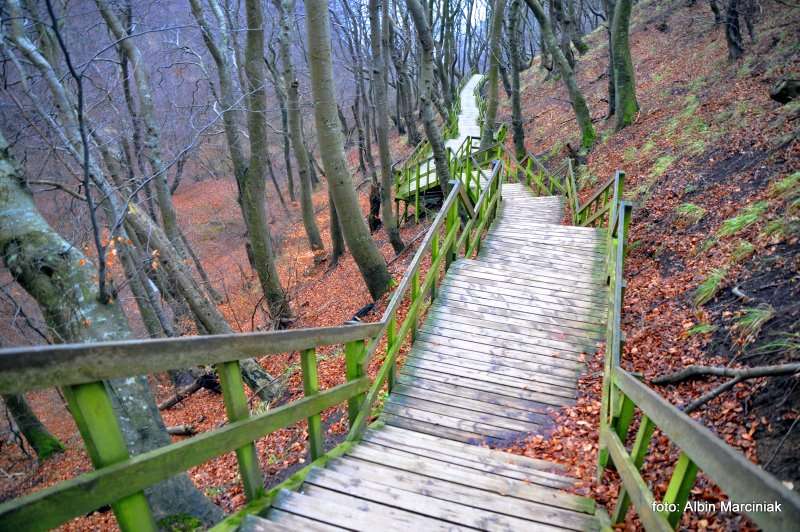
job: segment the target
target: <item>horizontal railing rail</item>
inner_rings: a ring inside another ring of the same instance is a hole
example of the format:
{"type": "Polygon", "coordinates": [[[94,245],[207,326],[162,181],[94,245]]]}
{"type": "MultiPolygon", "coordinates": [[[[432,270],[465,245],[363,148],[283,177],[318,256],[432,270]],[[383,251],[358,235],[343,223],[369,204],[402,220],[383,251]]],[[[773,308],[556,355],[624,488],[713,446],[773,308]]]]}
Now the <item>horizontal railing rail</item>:
{"type": "Polygon", "coordinates": [[[632,210],[632,204],[621,200],[623,172],[616,172],[615,177],[589,199],[595,201],[609,189],[613,190],[613,199],[590,216],[587,226],[603,212],[608,220],[607,257],[608,308],[600,420],[600,450],[598,458],[598,476],[602,479],[606,466],[613,464],[623,483],[611,517],[612,525],[623,522],[631,504],[647,530],[671,531],[679,524],[698,472],[702,471],[717,484],[732,502],[743,504],[743,512],[765,530],[796,530],[800,519],[800,496],[740,453],[621,367],[621,356],[624,339],[621,329],[621,319],[625,285],[624,276],[624,263],[632,210]],[[654,494],[640,474],[656,427],[681,451],[661,504],[657,507],[654,494]],[[629,451],[625,446],[637,409],[641,414],[639,426],[629,451]]]}
{"type": "Polygon", "coordinates": [[[327,345],[343,344],[376,336],[380,331],[380,323],[362,323],[344,326],[247,333],[153,339],[145,339],[85,344],[47,345],[0,349],[0,394],[11,394],[57,386],[75,385],[122,377],[156,373],[233,361],[259,356],[304,350],[327,345]]]}

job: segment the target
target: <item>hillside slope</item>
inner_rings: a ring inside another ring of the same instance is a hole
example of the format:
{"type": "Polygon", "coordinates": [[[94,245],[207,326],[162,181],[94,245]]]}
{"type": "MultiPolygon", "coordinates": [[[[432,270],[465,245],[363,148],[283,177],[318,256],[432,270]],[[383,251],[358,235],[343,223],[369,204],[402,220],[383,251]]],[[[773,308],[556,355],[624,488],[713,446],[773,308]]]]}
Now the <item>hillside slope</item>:
{"type": "MultiPolygon", "coordinates": [[[[604,27],[587,36],[592,49],[578,61],[579,82],[591,108],[600,141],[579,172],[584,197],[618,168],[626,171],[625,196],[635,202],[623,327],[628,337],[622,363],[648,381],[692,364],[741,366],[797,362],[800,355],[800,290],[798,286],[800,218],[800,143],[800,101],[782,105],[769,99],[769,88],[783,75],[800,73],[800,10],[766,0],[756,27],[756,42],[745,39],[746,55],[737,63],[728,62],[723,27],[713,25],[713,15],[704,1],[688,8],[685,1],[650,0],[635,7],[630,36],[641,112],[633,125],[616,134],[605,120],[607,88],[607,41],[604,27]]],[[[800,487],[800,470],[795,451],[800,445],[800,429],[794,425],[800,414],[800,388],[796,377],[748,380],[697,410],[693,416],[784,481],[800,487]]],[[[584,443],[596,440],[602,355],[598,355],[581,384],[582,396],[577,406],[557,414],[561,422],[551,441],[534,437],[516,451],[567,463],[599,500],[613,503],[618,485],[607,489],[593,485],[597,446],[584,443]]],[[[567,154],[567,145],[579,146],[579,138],[566,91],[559,80],[547,79],[537,62],[523,74],[522,100],[528,150],[558,162],[567,154]]],[[[658,432],[643,472],[659,497],[663,494],[677,453],[658,432]]],[[[721,378],[706,379],[655,388],[674,404],[683,405],[724,382],[721,378]]],[[[686,514],[683,525],[693,528],[743,526],[738,516],[686,514]]],[[[725,497],[707,479],[700,478],[692,497],[716,501],[725,497]]],[[[511,120],[508,102],[503,119],[511,120]]]]}

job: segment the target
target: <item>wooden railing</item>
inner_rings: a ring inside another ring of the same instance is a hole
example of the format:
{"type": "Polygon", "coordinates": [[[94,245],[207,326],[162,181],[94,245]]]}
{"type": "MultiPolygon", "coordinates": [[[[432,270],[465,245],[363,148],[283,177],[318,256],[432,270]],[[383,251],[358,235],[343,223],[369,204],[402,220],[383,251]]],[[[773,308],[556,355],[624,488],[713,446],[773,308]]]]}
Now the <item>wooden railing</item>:
{"type": "MultiPolygon", "coordinates": [[[[611,519],[614,524],[623,522],[631,504],[647,530],[670,531],[678,526],[698,471],[704,471],[736,504],[773,503],[780,505],[780,512],[751,506],[742,511],[765,530],[796,530],[800,522],[800,496],[731,447],[706,428],[663,398],[619,365],[624,339],[621,329],[621,321],[625,284],[623,273],[632,204],[621,200],[623,174],[619,172],[601,190],[614,190],[613,199],[584,220],[586,225],[592,225],[603,214],[607,214],[607,259],[608,309],[604,368],[600,420],[600,450],[598,462],[598,476],[601,480],[607,466],[613,465],[622,480],[622,486],[611,519]],[[645,460],[653,433],[657,427],[680,452],[664,497],[658,506],[654,495],[639,472],[645,460]],[[629,452],[625,444],[637,410],[641,413],[639,427],[629,452]]],[[[602,194],[595,193],[589,201],[596,201],[602,194]]]]}
{"type": "Polygon", "coordinates": [[[469,257],[479,249],[483,232],[497,212],[503,167],[496,161],[489,171],[471,156],[471,163],[488,174],[488,181],[474,205],[463,182],[452,181],[449,194],[392,297],[380,322],[328,328],[101,343],[28,347],[0,350],[0,394],[11,394],[51,387],[61,387],[96,470],[0,505],[0,530],[48,529],[110,504],[123,531],[158,530],[142,490],[222,454],[235,451],[248,506],[219,524],[214,529],[233,530],[244,514],[268,507],[278,489],[299,487],[308,470],[344,453],[360,437],[373,414],[375,403],[385,384],[392,390],[399,349],[407,337],[414,337],[427,301],[435,298],[440,275],[460,253],[469,257]],[[130,458],[103,381],[199,366],[214,365],[220,380],[229,423],[223,427],[130,458]],[[300,351],[304,397],[257,416],[250,413],[240,373],[239,359],[300,351]],[[274,489],[266,491],[254,444],[255,440],[305,419],[308,423],[308,445],[311,463],[274,489]],[[344,344],[345,383],[319,391],[316,350],[320,346],[344,344]],[[320,414],[327,409],[347,402],[350,430],[345,442],[325,453],[320,414]],[[385,339],[386,355],[374,381],[367,376],[368,364],[385,339]],[[398,310],[405,299],[411,300],[404,319],[398,324],[398,310]],[[430,267],[422,277],[423,258],[430,255],[430,267]]]}

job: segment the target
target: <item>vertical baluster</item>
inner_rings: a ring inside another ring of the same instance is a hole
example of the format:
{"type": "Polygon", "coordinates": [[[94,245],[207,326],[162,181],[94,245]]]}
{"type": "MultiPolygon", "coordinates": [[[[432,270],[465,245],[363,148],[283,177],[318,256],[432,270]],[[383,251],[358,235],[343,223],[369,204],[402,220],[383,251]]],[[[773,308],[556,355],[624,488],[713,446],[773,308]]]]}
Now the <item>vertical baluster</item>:
{"type": "MultiPolygon", "coordinates": [[[[433,234],[431,249],[431,264],[436,261],[439,256],[440,250],[440,242],[439,233],[438,231],[433,234]]],[[[430,297],[432,302],[435,299],[437,291],[438,280],[438,276],[435,274],[439,272],[433,272],[434,278],[431,287],[431,293],[430,297]]]]}
{"type": "MultiPolygon", "coordinates": [[[[78,427],[95,470],[126,460],[129,456],[126,444],[114,413],[112,404],[103,382],[94,382],[86,384],[65,387],[63,391],[71,413],[78,427]]],[[[158,530],[146,499],[142,491],[119,500],[111,505],[120,528],[124,531],[154,531],[158,530]]]]}
{"type": "MultiPolygon", "coordinates": [[[[396,316],[393,315],[390,319],[387,326],[387,343],[386,352],[388,353],[393,347],[398,340],[397,337],[397,325],[396,316]]],[[[389,370],[387,378],[387,385],[389,393],[391,393],[394,387],[396,378],[396,356],[389,370]]]]}
{"type": "MultiPolygon", "coordinates": [[[[317,361],[316,352],[314,348],[301,351],[301,365],[304,394],[307,398],[316,395],[319,391],[317,361]]],[[[310,461],[314,461],[324,454],[324,437],[321,424],[321,414],[316,414],[307,418],[308,428],[308,444],[310,461]]]]}
{"type": "MultiPolygon", "coordinates": [[[[243,385],[239,362],[226,362],[216,366],[222,390],[224,403],[229,421],[238,421],[249,417],[249,408],[243,385]]],[[[259,466],[256,449],[253,442],[236,450],[237,459],[245,493],[248,500],[254,500],[264,494],[264,483],[262,473],[259,466]]]]}
{"type": "MultiPolygon", "coordinates": [[[[636,468],[640,469],[642,465],[650,443],[655,426],[649,418],[643,414],[638,432],[631,451],[630,458],[636,468]]],[[[630,496],[622,486],[611,519],[613,524],[621,523],[625,518],[630,501],[630,496]]]]}
{"type": "Polygon", "coordinates": [[[681,452],[677,463],[675,467],[663,501],[664,504],[675,504],[678,510],[671,512],[666,515],[668,522],[675,528],[677,528],[683,513],[683,509],[688,499],[696,478],[698,468],[693,462],[685,453],[681,452]]]}
{"type": "MultiPolygon", "coordinates": [[[[419,275],[419,269],[413,275],[411,281],[411,306],[415,303],[420,296],[419,275]]],[[[416,340],[417,333],[418,327],[418,313],[413,317],[414,323],[411,329],[411,333],[412,341],[416,340]]]]}
{"type": "MultiPolygon", "coordinates": [[[[362,365],[366,350],[365,343],[362,339],[346,343],[345,348],[346,378],[348,382],[355,380],[363,376],[365,369],[362,365]]],[[[350,429],[351,429],[358,414],[365,395],[366,394],[362,393],[348,399],[348,416],[350,429]]]]}
{"type": "Polygon", "coordinates": [[[415,181],[416,185],[415,196],[415,223],[418,224],[419,222],[420,198],[420,173],[421,163],[416,163],[415,181]]]}
{"type": "MultiPolygon", "coordinates": [[[[451,205],[447,214],[446,223],[446,234],[450,234],[451,231],[458,231],[457,227],[459,223],[458,214],[458,201],[454,201],[451,205]]],[[[446,269],[449,269],[450,264],[456,260],[457,256],[456,242],[458,238],[454,238],[448,250],[446,250],[447,254],[446,261],[446,269]]]]}

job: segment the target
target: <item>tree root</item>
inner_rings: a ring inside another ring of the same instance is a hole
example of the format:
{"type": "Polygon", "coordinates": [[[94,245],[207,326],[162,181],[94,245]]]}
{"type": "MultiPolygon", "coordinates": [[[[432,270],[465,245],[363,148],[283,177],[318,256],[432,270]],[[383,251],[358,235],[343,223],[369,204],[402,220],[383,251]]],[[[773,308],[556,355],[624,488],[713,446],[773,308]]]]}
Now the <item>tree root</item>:
{"type": "Polygon", "coordinates": [[[728,368],[724,367],[691,365],[680,371],[653,379],[652,383],[657,385],[678,383],[687,380],[708,376],[717,376],[730,377],[731,379],[720,385],[693,401],[685,405],[682,409],[687,414],[696,410],[701,406],[722,394],[726,391],[731,389],[737,384],[748,379],[789,375],[800,373],[800,363],[791,363],[776,365],[760,366],[748,368],[728,368]]]}

